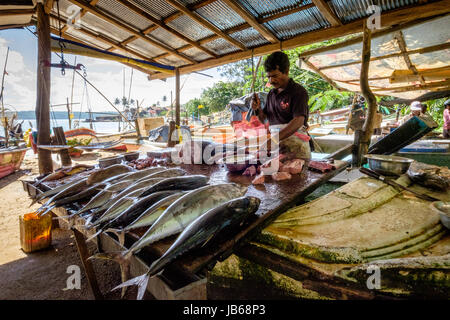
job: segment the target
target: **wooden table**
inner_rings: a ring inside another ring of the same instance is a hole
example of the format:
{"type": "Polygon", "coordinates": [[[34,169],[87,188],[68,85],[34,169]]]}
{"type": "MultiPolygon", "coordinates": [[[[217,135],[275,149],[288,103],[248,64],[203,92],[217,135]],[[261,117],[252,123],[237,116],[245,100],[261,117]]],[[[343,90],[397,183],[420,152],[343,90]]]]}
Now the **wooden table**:
{"type": "MultiPolygon", "coordinates": [[[[229,256],[237,244],[243,243],[271,222],[279,215],[288,209],[302,202],[307,195],[345,169],[348,163],[341,161],[335,161],[336,169],[325,173],[319,173],[307,170],[306,165],[301,174],[293,176],[291,180],[277,182],[270,179],[263,185],[251,185],[252,178],[228,172],[224,166],[216,165],[179,165],[190,174],[201,174],[210,177],[209,184],[215,184],[229,182],[239,183],[248,186],[246,195],[258,197],[261,201],[256,217],[236,233],[212,247],[206,247],[195,251],[195,254],[186,255],[166,268],[162,274],[150,279],[147,289],[156,299],[206,299],[206,272],[213,267],[218,260],[222,260],[229,256]]],[[[130,276],[139,276],[147,271],[151,263],[162,255],[175,240],[177,236],[173,236],[148,246],[131,258],[130,276]]],[[[98,238],[97,246],[100,251],[121,251],[125,249],[117,240],[116,236],[111,233],[103,233],[98,238]]],[[[88,255],[81,237],[76,233],[77,244],[93,293],[100,298],[92,275],[93,271],[87,260],[88,255]]],[[[126,233],[124,246],[128,247],[144,233],[146,229],[126,233]]],[[[87,231],[80,226],[84,224],[84,219],[78,217],[72,227],[75,233],[79,232],[87,237],[96,230],[87,231]]],[[[32,196],[39,191],[28,182],[24,182],[24,189],[32,196]]],[[[69,207],[53,209],[53,211],[57,216],[67,216],[69,207]]]]}

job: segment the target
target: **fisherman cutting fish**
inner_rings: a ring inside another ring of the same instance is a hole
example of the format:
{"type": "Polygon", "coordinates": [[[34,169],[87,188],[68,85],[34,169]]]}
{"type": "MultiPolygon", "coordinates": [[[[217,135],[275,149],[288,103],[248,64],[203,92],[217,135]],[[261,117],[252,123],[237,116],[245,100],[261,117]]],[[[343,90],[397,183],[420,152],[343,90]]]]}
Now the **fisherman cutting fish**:
{"type": "Polygon", "coordinates": [[[285,151],[294,153],[296,158],[308,159],[312,156],[309,143],[310,138],[307,133],[309,112],[308,101],[308,94],[305,88],[289,77],[289,70],[290,64],[288,56],[281,51],[275,52],[268,56],[264,63],[264,66],[269,83],[273,86],[267,97],[267,102],[265,108],[261,108],[261,102],[259,96],[255,93],[252,103],[252,108],[262,123],[268,121],[271,138],[266,142],[267,150],[274,148],[272,144],[277,142],[276,134],[280,144],[280,153],[285,151]]]}

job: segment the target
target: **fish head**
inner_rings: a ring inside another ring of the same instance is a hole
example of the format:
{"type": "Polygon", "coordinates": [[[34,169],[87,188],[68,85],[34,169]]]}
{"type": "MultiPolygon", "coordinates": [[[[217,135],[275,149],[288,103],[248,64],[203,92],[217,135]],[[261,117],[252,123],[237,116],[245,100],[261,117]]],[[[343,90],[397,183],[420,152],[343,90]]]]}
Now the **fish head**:
{"type": "Polygon", "coordinates": [[[258,209],[261,201],[259,198],[250,196],[245,199],[248,201],[247,210],[248,213],[255,213],[258,209]]]}
{"type": "Polygon", "coordinates": [[[245,195],[248,189],[248,187],[244,185],[238,184],[235,185],[238,187],[238,188],[241,194],[241,195],[245,195]]]}

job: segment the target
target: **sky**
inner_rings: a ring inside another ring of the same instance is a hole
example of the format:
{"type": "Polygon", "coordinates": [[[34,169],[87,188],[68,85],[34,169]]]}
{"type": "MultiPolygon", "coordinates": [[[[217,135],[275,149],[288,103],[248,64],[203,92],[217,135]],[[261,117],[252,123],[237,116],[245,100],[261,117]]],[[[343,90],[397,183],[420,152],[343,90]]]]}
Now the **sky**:
{"type": "MultiPolygon", "coordinates": [[[[148,81],[147,75],[137,70],[133,70],[133,75],[130,67],[125,66],[121,63],[86,57],[67,54],[63,56],[69,64],[80,63],[86,67],[87,79],[95,86],[113,103],[116,97],[122,98],[124,90],[124,72],[125,74],[125,97],[129,96],[130,81],[132,82],[130,98],[140,102],[145,108],[159,101],[162,107],[170,105],[171,90],[175,100],[175,77],[170,78],[165,81],[157,80],[148,81]],[[164,94],[167,98],[167,102],[162,102],[164,94]]],[[[19,111],[35,109],[36,93],[37,38],[26,29],[13,29],[0,31],[0,76],[3,71],[7,49],[10,48],[6,72],[4,90],[4,101],[5,107],[19,111]]],[[[101,112],[111,112],[115,110],[103,97],[87,84],[87,93],[83,94],[84,88],[84,81],[80,76],[75,75],[73,95],[73,102],[78,104],[73,106],[73,111],[87,111],[89,104],[92,111],[101,112]]],[[[180,81],[181,91],[180,100],[181,105],[196,97],[200,97],[202,90],[221,80],[226,82],[226,79],[221,77],[216,68],[201,71],[214,77],[212,78],[193,73],[189,75],[182,75],[180,81]]],[[[67,99],[71,97],[72,70],[66,70],[66,75],[62,76],[59,68],[51,68],[51,92],[50,105],[65,104],[67,99]]],[[[52,63],[59,63],[60,59],[52,52],[52,63]]],[[[65,110],[65,106],[54,106],[52,111],[65,110]]]]}

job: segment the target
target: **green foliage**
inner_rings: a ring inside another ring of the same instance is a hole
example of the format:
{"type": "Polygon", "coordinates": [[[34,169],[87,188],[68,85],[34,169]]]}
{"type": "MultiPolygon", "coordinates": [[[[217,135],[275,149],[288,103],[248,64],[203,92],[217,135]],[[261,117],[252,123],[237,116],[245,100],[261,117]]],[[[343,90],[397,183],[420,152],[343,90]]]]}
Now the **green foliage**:
{"type": "Polygon", "coordinates": [[[188,118],[189,117],[193,114],[194,114],[196,118],[199,112],[200,114],[201,115],[208,115],[210,112],[209,108],[204,102],[201,98],[194,98],[187,102],[184,106],[185,109],[187,113],[188,118]],[[198,109],[199,104],[204,106],[204,108],[198,109]]]}
{"type": "Polygon", "coordinates": [[[210,112],[218,112],[224,110],[227,104],[232,100],[241,96],[242,94],[242,89],[240,83],[236,82],[225,82],[221,81],[216,83],[210,88],[203,90],[202,94],[201,99],[204,103],[205,107],[207,107],[210,112]]]}
{"type": "Polygon", "coordinates": [[[440,99],[429,100],[424,103],[428,106],[427,112],[434,118],[434,119],[439,125],[438,131],[439,130],[441,130],[443,126],[443,122],[444,102],[445,102],[447,98],[442,98],[440,99]]]}
{"type": "Polygon", "coordinates": [[[318,111],[324,112],[323,111],[332,109],[341,108],[344,106],[351,104],[353,97],[353,93],[349,92],[341,92],[335,89],[331,90],[320,92],[310,97],[308,104],[309,104],[311,112],[318,111]]]}

